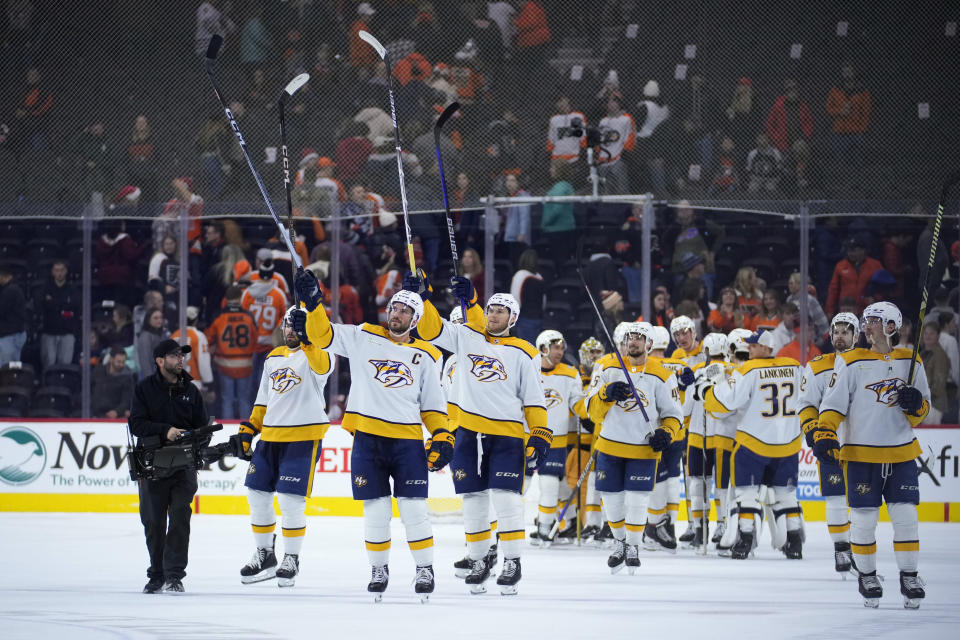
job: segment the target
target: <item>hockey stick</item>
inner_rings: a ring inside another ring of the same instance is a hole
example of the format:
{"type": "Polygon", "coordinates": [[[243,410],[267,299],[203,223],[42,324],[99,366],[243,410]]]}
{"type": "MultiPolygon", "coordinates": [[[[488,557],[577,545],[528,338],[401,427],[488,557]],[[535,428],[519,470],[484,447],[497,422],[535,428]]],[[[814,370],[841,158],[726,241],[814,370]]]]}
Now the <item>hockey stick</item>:
{"type": "Polygon", "coordinates": [[[360,29],[358,36],[376,50],[377,53],[384,61],[388,78],[388,90],[391,112],[391,116],[395,139],[395,147],[402,207],[407,245],[410,271],[416,273],[416,267],[411,228],[409,221],[408,209],[403,166],[401,141],[396,112],[392,73],[389,55],[386,49],[373,35],[366,31],[360,29]]]}
{"type": "Polygon", "coordinates": [[[583,243],[581,237],[581,242],[578,243],[577,256],[577,273],[588,296],[606,337],[612,349],[618,360],[620,367],[625,375],[626,381],[650,431],[648,433],[652,432],[649,417],[641,400],[624,361],[608,329],[593,295],[584,277],[581,264],[583,243]]]}
{"type": "MultiPolygon", "coordinates": [[[[455,101],[446,107],[437,120],[434,127],[434,139],[441,184],[448,233],[452,257],[454,276],[460,276],[459,260],[452,218],[450,210],[441,150],[440,145],[440,139],[442,128],[447,121],[460,107],[459,103],[455,101]]],[[[466,300],[461,297],[460,302],[462,315],[466,319],[466,300]]]]}
{"type": "Polygon", "coordinates": [[[263,182],[251,159],[246,147],[246,143],[241,133],[237,122],[222,96],[216,78],[216,59],[223,41],[222,37],[218,35],[213,35],[210,40],[204,63],[204,68],[213,88],[215,94],[228,119],[241,147],[243,153],[251,172],[255,179],[265,203],[277,226],[291,254],[291,260],[298,268],[303,266],[296,252],[291,240],[273,206],[263,182]]]}
{"type": "MultiPolygon", "coordinates": [[[[292,241],[295,236],[292,205],[288,150],[286,136],[285,113],[285,105],[287,97],[292,97],[309,79],[309,74],[301,73],[289,82],[282,91],[278,99],[278,108],[281,137],[281,143],[282,164],[287,206],[288,232],[292,241]]],[[[293,292],[295,306],[300,307],[295,290],[293,292]]],[[[293,276],[295,279],[297,270],[293,269],[293,276]]],[[[291,262],[292,267],[295,262],[291,262]]]]}
{"type": "MultiPolygon", "coordinates": [[[[575,494],[579,495],[580,488],[592,467],[597,457],[598,449],[594,448],[573,490],[575,494]]],[[[568,499],[553,525],[547,538],[550,540],[554,539],[559,529],[560,525],[567,510],[573,502],[573,499],[568,499]]]]}
{"type": "Polygon", "coordinates": [[[703,430],[704,428],[702,455],[701,475],[703,499],[703,505],[701,515],[701,544],[697,551],[697,555],[706,556],[707,553],[709,513],[710,509],[709,494],[706,469],[707,459],[707,411],[704,401],[703,412],[703,430]]]}
{"type": "MultiPolygon", "coordinates": [[[[923,331],[923,324],[927,308],[930,279],[933,269],[939,241],[940,229],[943,216],[944,203],[950,188],[960,181],[960,171],[950,175],[943,184],[940,196],[932,237],[929,257],[921,278],[922,286],[922,292],[921,303],[916,324],[914,326],[917,331],[923,331]]],[[[917,339],[914,344],[909,372],[907,380],[907,385],[913,385],[916,365],[922,340],[917,339]]]]}

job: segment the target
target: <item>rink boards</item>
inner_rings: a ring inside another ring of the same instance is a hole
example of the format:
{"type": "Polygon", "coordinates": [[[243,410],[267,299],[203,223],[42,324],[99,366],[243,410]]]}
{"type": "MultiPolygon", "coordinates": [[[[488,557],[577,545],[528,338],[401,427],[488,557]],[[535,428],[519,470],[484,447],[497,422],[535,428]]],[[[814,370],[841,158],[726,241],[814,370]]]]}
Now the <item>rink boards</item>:
{"type": "MultiPolygon", "coordinates": [[[[138,506],[137,488],[128,473],[126,423],[122,421],[4,420],[0,420],[0,511],[45,512],[137,512],[138,506]]],[[[916,433],[924,453],[920,458],[920,519],[931,522],[960,522],[960,425],[917,428],[916,433]]],[[[351,499],[350,468],[351,436],[336,425],[327,432],[307,508],[308,515],[362,516],[361,504],[351,499]]],[[[196,513],[248,514],[243,480],[248,465],[230,457],[199,472],[199,489],[193,506],[196,513]]],[[[824,504],[819,491],[816,462],[809,448],[801,451],[798,493],[807,521],[824,520],[824,504]]],[[[430,475],[430,509],[436,514],[455,513],[460,509],[450,474],[445,470],[430,475]]],[[[234,430],[230,424],[214,438],[214,443],[225,441],[234,430]]],[[[535,480],[527,493],[527,502],[536,502],[537,485],[535,480]]]]}

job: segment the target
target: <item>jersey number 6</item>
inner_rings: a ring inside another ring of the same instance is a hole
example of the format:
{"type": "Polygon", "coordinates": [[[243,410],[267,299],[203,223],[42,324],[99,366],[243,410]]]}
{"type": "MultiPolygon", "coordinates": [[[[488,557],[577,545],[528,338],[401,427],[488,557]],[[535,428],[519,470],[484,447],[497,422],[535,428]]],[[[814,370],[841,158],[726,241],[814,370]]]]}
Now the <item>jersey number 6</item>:
{"type": "Polygon", "coordinates": [[[768,383],[760,385],[760,390],[769,389],[769,394],[764,400],[770,404],[770,410],[760,414],[767,418],[774,418],[780,416],[788,417],[796,415],[795,409],[788,409],[787,404],[795,392],[795,388],[793,382],[785,382],[778,384],[768,383]]]}

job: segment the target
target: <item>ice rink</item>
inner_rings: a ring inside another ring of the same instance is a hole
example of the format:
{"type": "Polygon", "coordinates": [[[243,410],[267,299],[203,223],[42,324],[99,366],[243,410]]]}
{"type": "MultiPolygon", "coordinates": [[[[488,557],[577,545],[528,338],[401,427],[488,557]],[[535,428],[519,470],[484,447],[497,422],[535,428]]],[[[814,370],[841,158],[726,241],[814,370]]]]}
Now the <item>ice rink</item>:
{"type": "Polygon", "coordinates": [[[310,517],[296,587],[280,591],[274,580],[246,587],[239,582],[239,570],[254,550],[247,517],[195,515],[185,595],[142,595],[147,555],[137,514],[1,514],[0,538],[7,553],[0,579],[0,637],[9,640],[24,638],[326,638],[353,634],[359,638],[589,638],[685,637],[718,640],[725,638],[957,638],[960,621],[960,555],[956,551],[957,525],[921,523],[921,576],[927,581],[927,597],[919,611],[903,610],[888,523],[881,523],[878,538],[878,571],[886,577],[880,610],[865,610],[853,579],[843,581],[833,573],[832,547],[824,523],[809,523],[803,561],[789,561],[771,549],[765,532],[757,557],[743,562],[681,550],[676,556],[643,552],[640,574],[611,576],[605,562],[608,551],[590,547],[556,546],[547,550],[528,547],[522,559],[523,576],[519,596],[502,597],[491,580],[488,594],[473,597],[453,574],[452,562],[464,555],[463,534],[460,524],[435,524],[437,589],[429,604],[421,604],[412,592],[413,565],[399,521],[394,519],[391,582],[383,602],[376,605],[364,589],[369,578],[360,518],[310,517]]]}

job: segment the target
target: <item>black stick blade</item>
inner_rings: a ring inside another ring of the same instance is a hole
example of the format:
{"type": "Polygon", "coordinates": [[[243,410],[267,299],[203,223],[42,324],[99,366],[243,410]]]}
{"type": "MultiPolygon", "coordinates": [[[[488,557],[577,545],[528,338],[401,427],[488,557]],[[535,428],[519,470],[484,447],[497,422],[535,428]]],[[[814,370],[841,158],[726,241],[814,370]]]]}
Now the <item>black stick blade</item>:
{"type": "Polygon", "coordinates": [[[460,109],[460,104],[455,101],[447,106],[438,118],[435,124],[435,128],[437,131],[441,130],[445,123],[460,109]]]}
{"type": "Polygon", "coordinates": [[[211,38],[209,42],[204,63],[205,68],[208,73],[212,73],[215,67],[216,59],[223,42],[222,36],[215,34],[211,38]]]}

